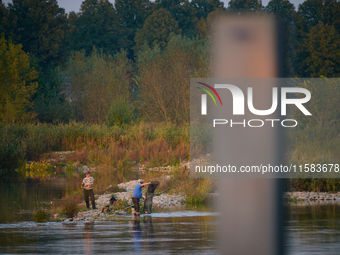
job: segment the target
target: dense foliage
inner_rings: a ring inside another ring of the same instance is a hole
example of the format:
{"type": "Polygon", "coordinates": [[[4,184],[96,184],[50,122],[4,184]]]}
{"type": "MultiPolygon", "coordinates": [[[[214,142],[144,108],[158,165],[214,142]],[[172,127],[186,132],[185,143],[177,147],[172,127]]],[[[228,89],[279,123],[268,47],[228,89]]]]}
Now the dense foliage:
{"type": "MultiPolygon", "coordinates": [[[[0,0],[0,32],[4,37],[2,45],[21,45],[22,50],[29,56],[31,72],[30,81],[25,83],[27,87],[27,100],[32,104],[23,108],[26,116],[35,116],[38,122],[63,123],[73,120],[94,123],[107,123],[114,99],[122,98],[136,109],[134,119],[145,119],[156,121],[186,122],[188,118],[188,78],[208,76],[209,57],[208,50],[208,29],[214,13],[223,10],[227,13],[260,12],[272,13],[280,17],[285,25],[281,36],[285,41],[285,73],[290,77],[338,77],[340,70],[339,43],[340,21],[340,4],[334,0],[307,0],[298,6],[298,10],[287,0],[271,0],[266,7],[259,0],[232,0],[226,9],[220,0],[159,0],[155,1],[143,0],[118,0],[113,4],[106,0],[84,0],[78,13],[73,12],[66,14],[64,9],[59,7],[56,0],[15,0],[7,6],[0,0]],[[37,72],[38,78],[33,75],[33,69],[37,72]]],[[[18,79],[27,80],[27,73],[21,69],[18,79]]],[[[4,123],[5,117],[1,114],[0,121],[4,123]]],[[[1,82],[2,91],[5,85],[1,82]]],[[[29,105],[23,101],[22,105],[29,105]]]]}
{"type": "MultiPolygon", "coordinates": [[[[64,9],[60,8],[56,0],[15,0],[7,6],[0,0],[0,127],[1,137],[0,156],[2,163],[0,171],[8,171],[23,165],[32,152],[29,148],[36,143],[41,147],[34,154],[48,150],[64,148],[59,138],[53,135],[59,142],[44,144],[37,139],[28,143],[18,137],[34,136],[27,130],[28,126],[19,127],[14,125],[34,122],[60,124],[79,122],[116,127],[133,124],[137,126],[139,121],[172,123],[176,125],[189,123],[189,77],[209,77],[209,28],[215,14],[223,12],[227,15],[247,12],[268,13],[278,15],[283,22],[282,38],[285,42],[285,73],[290,77],[325,77],[334,78],[340,76],[340,3],[335,0],[306,0],[296,8],[287,0],[270,0],[266,7],[258,0],[231,0],[227,9],[220,0],[116,0],[113,4],[106,0],[84,0],[78,13],[73,12],[66,14],[64,9]],[[10,123],[14,128],[4,127],[10,123]]],[[[318,96],[318,101],[311,102],[309,106],[313,112],[313,119],[300,116],[301,124],[290,141],[292,148],[298,148],[301,138],[317,151],[325,144],[334,144],[340,133],[339,112],[339,85],[328,80],[321,86],[314,87],[307,83],[302,85],[318,96]]],[[[303,157],[302,148],[292,156],[299,160],[303,157]]],[[[331,151],[338,153],[338,145],[331,151]]],[[[329,161],[335,159],[330,153],[329,161]]]]}

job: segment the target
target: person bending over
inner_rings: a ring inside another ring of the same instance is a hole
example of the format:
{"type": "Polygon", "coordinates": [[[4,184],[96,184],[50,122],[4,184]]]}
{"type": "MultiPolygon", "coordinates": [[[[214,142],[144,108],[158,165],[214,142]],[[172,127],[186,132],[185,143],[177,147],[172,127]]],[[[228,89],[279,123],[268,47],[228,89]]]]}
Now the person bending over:
{"type": "Polygon", "coordinates": [[[146,186],[147,185],[151,184],[151,182],[149,183],[143,183],[142,181],[138,184],[137,184],[133,192],[132,199],[133,204],[135,209],[135,214],[138,215],[140,214],[139,202],[142,197],[142,187],[146,186]]]}

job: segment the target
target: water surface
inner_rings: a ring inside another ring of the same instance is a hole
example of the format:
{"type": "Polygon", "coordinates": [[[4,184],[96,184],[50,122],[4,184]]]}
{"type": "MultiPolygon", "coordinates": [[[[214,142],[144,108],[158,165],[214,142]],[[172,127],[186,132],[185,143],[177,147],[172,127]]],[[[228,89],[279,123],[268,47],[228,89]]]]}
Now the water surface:
{"type": "Polygon", "coordinates": [[[1,251],[6,254],[122,254],[172,254],[176,253],[181,254],[216,254],[216,221],[215,216],[200,216],[198,212],[195,216],[180,216],[178,213],[176,217],[162,217],[142,216],[137,219],[130,217],[113,221],[104,221],[68,223],[46,223],[42,224],[30,223],[0,224],[0,243],[1,251]]]}
{"type": "MultiPolygon", "coordinates": [[[[183,212],[183,207],[178,211],[155,213],[150,216],[141,216],[139,220],[129,217],[117,217],[110,221],[104,221],[68,223],[46,223],[40,224],[32,222],[32,216],[18,213],[22,210],[34,210],[37,206],[39,201],[62,198],[67,192],[71,192],[79,188],[77,183],[51,183],[41,184],[1,184],[0,189],[0,254],[123,254],[217,254],[218,220],[219,216],[208,208],[188,208],[183,212]]],[[[333,203],[295,204],[291,203],[285,206],[285,254],[304,255],[327,255],[340,254],[340,203],[333,203]]]]}
{"type": "Polygon", "coordinates": [[[285,227],[286,243],[286,248],[287,254],[302,255],[309,255],[340,254],[340,203],[332,203],[308,205],[299,203],[297,204],[293,204],[287,205],[285,209],[286,215],[285,227]]]}

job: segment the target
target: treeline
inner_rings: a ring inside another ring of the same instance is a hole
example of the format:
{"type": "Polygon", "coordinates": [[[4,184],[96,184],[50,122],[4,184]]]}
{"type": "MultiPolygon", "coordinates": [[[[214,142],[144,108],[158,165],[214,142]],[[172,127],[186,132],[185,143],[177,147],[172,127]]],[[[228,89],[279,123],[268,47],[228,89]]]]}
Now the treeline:
{"type": "Polygon", "coordinates": [[[264,12],[276,14],[284,21],[285,28],[282,32],[286,42],[285,47],[286,59],[285,64],[286,74],[290,77],[338,77],[340,73],[340,2],[333,0],[307,0],[299,6],[297,11],[292,3],[287,0],[271,0],[266,7],[258,0],[231,0],[227,8],[218,0],[157,0],[153,2],[146,0],[116,0],[114,5],[107,0],[84,0],[79,12],[66,14],[64,9],[59,7],[56,0],[15,0],[7,6],[0,0],[0,31],[2,35],[0,43],[0,123],[14,123],[18,124],[30,122],[67,123],[72,120],[111,125],[132,122],[138,118],[150,121],[164,121],[178,123],[186,123],[189,119],[189,77],[207,77],[209,73],[209,26],[215,15],[248,12],[264,12]]]}

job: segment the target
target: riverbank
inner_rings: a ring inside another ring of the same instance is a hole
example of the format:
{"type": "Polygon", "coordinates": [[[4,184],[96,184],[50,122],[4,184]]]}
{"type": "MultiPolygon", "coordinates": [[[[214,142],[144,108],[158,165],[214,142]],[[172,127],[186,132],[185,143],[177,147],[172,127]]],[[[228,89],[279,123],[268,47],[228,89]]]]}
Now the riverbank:
{"type": "Polygon", "coordinates": [[[332,202],[330,201],[340,202],[340,192],[333,193],[327,192],[313,192],[299,191],[295,191],[293,192],[284,192],[284,198],[288,200],[288,202],[300,201],[309,202],[332,202]]]}
{"type": "MultiPolygon", "coordinates": [[[[126,189],[122,192],[106,192],[101,195],[95,195],[95,200],[97,209],[92,209],[84,211],[78,212],[77,215],[71,218],[62,217],[61,215],[55,214],[53,217],[55,221],[62,221],[66,222],[75,221],[73,222],[82,221],[100,221],[113,219],[117,216],[126,216],[130,215],[130,209],[132,205],[131,199],[134,187],[142,180],[134,180],[127,182],[118,184],[119,189],[126,189]],[[109,205],[109,201],[112,196],[118,199],[119,206],[113,206],[111,211],[107,213],[102,212],[103,207],[109,205]]],[[[179,194],[174,193],[170,194],[163,193],[157,195],[157,191],[153,200],[153,208],[156,210],[166,211],[167,210],[173,210],[178,207],[184,204],[186,200],[186,196],[179,194]]],[[[83,208],[85,207],[85,202],[83,202],[78,205],[83,208]]]]}
{"type": "MultiPolygon", "coordinates": [[[[96,195],[96,204],[98,209],[91,210],[80,212],[73,218],[59,218],[58,221],[70,222],[71,221],[77,222],[78,221],[102,221],[115,219],[118,216],[129,216],[130,214],[128,208],[115,208],[109,213],[102,213],[102,208],[109,204],[110,197],[114,196],[119,200],[129,203],[127,207],[131,206],[131,198],[134,187],[138,184],[140,180],[134,180],[127,182],[118,184],[119,189],[126,189],[126,192],[105,193],[102,195],[96,195]]],[[[301,206],[335,204],[340,204],[340,192],[335,193],[323,192],[312,192],[297,191],[293,192],[284,192],[284,197],[288,203],[295,203],[301,206]]],[[[169,194],[163,193],[154,197],[153,202],[153,207],[158,211],[170,211],[180,207],[186,202],[186,196],[179,194],[169,194]]],[[[85,203],[83,201],[80,205],[84,207],[85,203]]]]}

